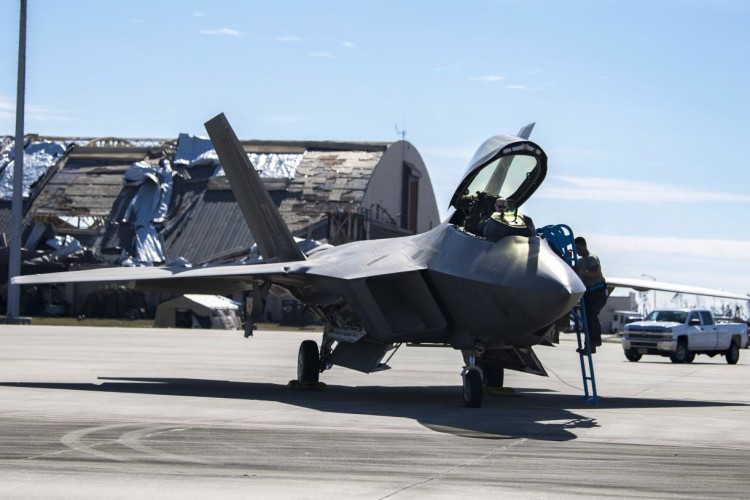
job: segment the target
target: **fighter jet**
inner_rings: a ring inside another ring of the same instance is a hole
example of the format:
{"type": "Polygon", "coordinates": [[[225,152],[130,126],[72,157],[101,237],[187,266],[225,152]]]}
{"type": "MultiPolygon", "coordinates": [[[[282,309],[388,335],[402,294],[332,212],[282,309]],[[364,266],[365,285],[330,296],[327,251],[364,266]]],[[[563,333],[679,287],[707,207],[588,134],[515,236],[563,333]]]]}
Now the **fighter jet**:
{"type": "Polygon", "coordinates": [[[262,256],[263,263],[194,269],[178,268],[112,268],[18,277],[13,284],[128,281],[136,289],[207,293],[231,293],[244,290],[253,296],[250,324],[260,319],[268,293],[287,292],[303,303],[325,325],[320,344],[306,339],[299,347],[297,377],[302,384],[318,383],[320,374],[335,366],[371,373],[390,368],[383,360],[389,352],[401,346],[447,346],[462,352],[465,364],[462,371],[463,400],[468,407],[481,406],[485,385],[502,386],[505,368],[546,376],[545,370],[533,350],[534,345],[548,344],[556,320],[566,315],[578,302],[586,289],[570,266],[537,234],[532,219],[519,210],[545,179],[548,158],[540,146],[528,140],[531,127],[524,127],[517,136],[500,134],[487,140],[478,148],[451,200],[452,210],[445,222],[425,233],[392,239],[360,241],[333,247],[325,245],[305,254],[298,247],[223,113],[206,122],[206,128],[262,256]]]}

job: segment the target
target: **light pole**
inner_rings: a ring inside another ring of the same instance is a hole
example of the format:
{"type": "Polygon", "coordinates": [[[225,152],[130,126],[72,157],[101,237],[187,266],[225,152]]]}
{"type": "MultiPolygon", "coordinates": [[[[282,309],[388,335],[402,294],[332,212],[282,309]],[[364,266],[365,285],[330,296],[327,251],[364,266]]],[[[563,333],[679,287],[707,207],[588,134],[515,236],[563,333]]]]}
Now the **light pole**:
{"type": "MultiPolygon", "coordinates": [[[[652,310],[656,309],[656,290],[653,290],[653,303],[652,310]]],[[[641,276],[647,278],[648,278],[654,281],[656,281],[658,280],[654,277],[650,275],[646,274],[642,274],[641,276]]]]}
{"type": "Polygon", "coordinates": [[[17,76],[16,125],[14,148],[14,169],[11,230],[8,271],[7,320],[12,323],[18,320],[20,309],[20,285],[10,285],[11,279],[21,274],[21,244],[20,240],[22,235],[22,213],[24,142],[24,113],[25,91],[26,55],[26,0],[20,0],[19,41],[18,72],[17,76]]]}

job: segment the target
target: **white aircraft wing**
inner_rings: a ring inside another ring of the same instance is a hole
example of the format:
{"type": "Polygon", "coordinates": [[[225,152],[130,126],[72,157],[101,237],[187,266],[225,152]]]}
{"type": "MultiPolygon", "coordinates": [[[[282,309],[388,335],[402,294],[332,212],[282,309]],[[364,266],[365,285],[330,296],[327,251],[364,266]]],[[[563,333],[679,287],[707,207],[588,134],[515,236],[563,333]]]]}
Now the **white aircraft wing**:
{"type": "Polygon", "coordinates": [[[607,278],[606,282],[609,288],[622,287],[627,288],[631,288],[637,291],[652,291],[652,290],[714,297],[738,300],[750,300],[750,295],[730,292],[722,290],[690,286],[643,279],[623,278],[607,278]]]}

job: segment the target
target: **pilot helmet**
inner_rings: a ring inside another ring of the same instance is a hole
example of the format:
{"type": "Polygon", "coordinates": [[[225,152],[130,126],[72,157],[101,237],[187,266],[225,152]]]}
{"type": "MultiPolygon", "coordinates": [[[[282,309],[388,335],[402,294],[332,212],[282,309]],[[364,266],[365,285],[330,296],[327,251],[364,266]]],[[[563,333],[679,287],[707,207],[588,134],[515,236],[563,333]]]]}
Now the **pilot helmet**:
{"type": "Polygon", "coordinates": [[[496,212],[504,212],[507,207],[507,201],[504,197],[500,196],[496,199],[494,208],[496,212]]]}

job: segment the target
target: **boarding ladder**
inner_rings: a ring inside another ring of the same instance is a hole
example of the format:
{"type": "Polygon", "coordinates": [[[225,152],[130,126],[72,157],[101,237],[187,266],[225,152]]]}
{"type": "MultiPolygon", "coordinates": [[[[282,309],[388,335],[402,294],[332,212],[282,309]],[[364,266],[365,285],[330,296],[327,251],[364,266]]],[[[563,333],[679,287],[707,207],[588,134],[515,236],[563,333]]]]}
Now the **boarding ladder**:
{"type": "MultiPolygon", "coordinates": [[[[588,324],[586,316],[584,297],[579,302],[570,312],[570,318],[573,322],[576,334],[584,391],[583,399],[592,404],[596,405],[598,400],[591,349],[589,338],[588,324]]],[[[568,264],[573,268],[577,259],[574,234],[569,226],[561,224],[546,226],[537,230],[537,234],[548,242],[549,246],[568,264]]]]}

